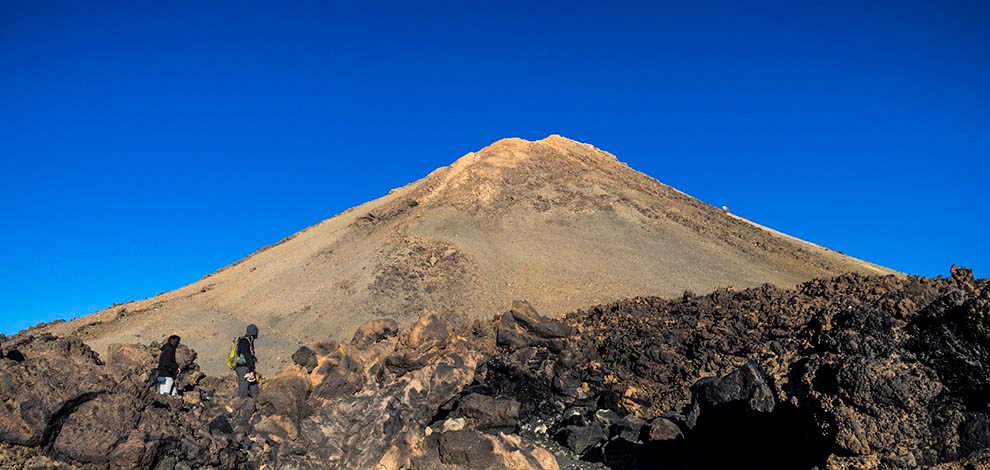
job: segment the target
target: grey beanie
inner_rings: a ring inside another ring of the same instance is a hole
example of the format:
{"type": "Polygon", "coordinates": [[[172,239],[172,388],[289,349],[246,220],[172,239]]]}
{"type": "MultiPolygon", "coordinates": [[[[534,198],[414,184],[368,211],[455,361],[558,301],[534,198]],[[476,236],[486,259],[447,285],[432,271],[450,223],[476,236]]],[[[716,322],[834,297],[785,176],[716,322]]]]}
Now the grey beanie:
{"type": "Polygon", "coordinates": [[[246,335],[248,336],[252,336],[257,337],[259,334],[259,329],[257,325],[253,324],[249,324],[246,329],[246,335]]]}

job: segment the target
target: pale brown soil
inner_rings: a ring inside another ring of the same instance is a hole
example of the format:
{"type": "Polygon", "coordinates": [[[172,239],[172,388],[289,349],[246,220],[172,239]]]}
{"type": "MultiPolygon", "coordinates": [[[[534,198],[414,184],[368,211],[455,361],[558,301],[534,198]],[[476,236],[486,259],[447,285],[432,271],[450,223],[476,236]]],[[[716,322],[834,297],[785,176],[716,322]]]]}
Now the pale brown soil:
{"type": "Polygon", "coordinates": [[[375,200],[350,209],[187,286],[158,296],[114,307],[45,329],[59,335],[78,334],[100,353],[111,343],[149,341],[174,332],[200,352],[201,364],[208,373],[220,372],[231,340],[252,322],[261,326],[260,355],[262,370],[278,371],[298,345],[326,339],[349,338],[357,326],[369,319],[386,316],[406,323],[425,307],[457,319],[487,318],[506,309],[513,299],[526,299],[544,314],[559,316],[583,306],[643,295],[675,296],[686,290],[702,293],[728,286],[743,288],[768,283],[786,287],[814,278],[846,272],[891,273],[886,269],[777,233],[708,205],[632,169],[605,151],[558,136],[540,140],[504,139],[375,200]]]}

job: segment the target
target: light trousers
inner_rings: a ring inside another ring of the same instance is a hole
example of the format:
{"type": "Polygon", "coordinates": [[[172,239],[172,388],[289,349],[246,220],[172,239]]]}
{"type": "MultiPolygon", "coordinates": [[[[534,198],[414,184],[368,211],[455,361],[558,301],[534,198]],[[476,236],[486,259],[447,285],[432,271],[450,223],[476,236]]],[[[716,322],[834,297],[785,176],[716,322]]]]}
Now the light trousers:
{"type": "Polygon", "coordinates": [[[159,389],[159,393],[162,395],[177,395],[175,388],[175,379],[170,377],[158,377],[159,389]]]}

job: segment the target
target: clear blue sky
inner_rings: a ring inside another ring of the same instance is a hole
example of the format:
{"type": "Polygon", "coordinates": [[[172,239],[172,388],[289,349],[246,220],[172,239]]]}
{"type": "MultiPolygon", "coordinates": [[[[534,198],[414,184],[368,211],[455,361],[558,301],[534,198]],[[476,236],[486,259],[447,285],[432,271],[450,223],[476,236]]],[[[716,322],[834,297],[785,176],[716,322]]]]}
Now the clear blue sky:
{"type": "Polygon", "coordinates": [[[10,332],[35,323],[79,314],[179,287],[300,229],[413,180],[467,152],[509,135],[534,139],[557,133],[607,149],[634,167],[699,198],[785,232],[915,275],[946,275],[952,262],[972,266],[980,277],[990,275],[990,26],[990,3],[984,1],[726,2],[630,3],[384,2],[372,9],[363,2],[71,2],[0,1],[0,332],[10,332]]]}

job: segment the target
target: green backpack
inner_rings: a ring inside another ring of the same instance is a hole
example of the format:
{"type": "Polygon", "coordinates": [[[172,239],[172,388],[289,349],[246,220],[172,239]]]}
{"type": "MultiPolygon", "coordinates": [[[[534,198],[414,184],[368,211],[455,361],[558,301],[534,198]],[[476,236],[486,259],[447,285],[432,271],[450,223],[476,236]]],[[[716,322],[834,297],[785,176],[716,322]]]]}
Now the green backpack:
{"type": "Polygon", "coordinates": [[[237,350],[238,342],[240,338],[238,337],[233,340],[231,348],[226,361],[226,364],[229,369],[234,370],[240,363],[240,358],[238,357],[237,350]]]}

